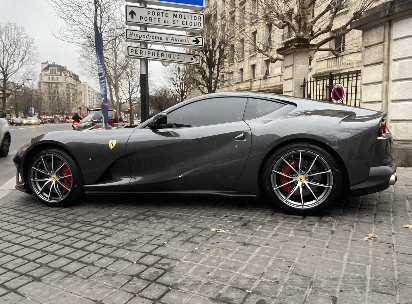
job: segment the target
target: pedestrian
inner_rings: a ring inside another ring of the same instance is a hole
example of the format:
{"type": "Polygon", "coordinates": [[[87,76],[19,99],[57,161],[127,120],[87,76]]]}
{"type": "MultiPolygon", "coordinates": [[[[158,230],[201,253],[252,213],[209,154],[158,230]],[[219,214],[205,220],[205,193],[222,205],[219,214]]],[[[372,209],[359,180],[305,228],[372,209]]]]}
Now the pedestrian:
{"type": "Polygon", "coordinates": [[[75,112],[73,118],[72,116],[73,122],[75,122],[79,123],[81,118],[81,117],[78,112],[75,112]]]}

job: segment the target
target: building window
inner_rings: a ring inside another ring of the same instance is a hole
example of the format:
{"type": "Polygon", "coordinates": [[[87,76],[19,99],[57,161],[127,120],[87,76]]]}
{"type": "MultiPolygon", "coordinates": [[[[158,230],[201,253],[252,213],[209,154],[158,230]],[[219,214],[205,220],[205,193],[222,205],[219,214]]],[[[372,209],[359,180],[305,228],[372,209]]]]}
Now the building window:
{"type": "Polygon", "coordinates": [[[257,31],[254,31],[252,34],[252,46],[250,50],[250,54],[252,54],[256,53],[257,49],[257,31]]]}
{"type": "Polygon", "coordinates": [[[269,48],[272,44],[272,24],[268,24],[266,27],[267,39],[267,45],[269,48]]]}
{"type": "Polygon", "coordinates": [[[345,50],[345,35],[342,36],[335,39],[335,50],[340,53],[343,53],[345,50]]]}
{"type": "Polygon", "coordinates": [[[239,43],[239,49],[238,56],[239,58],[237,59],[242,60],[244,57],[244,39],[241,39],[239,43]]]}
{"type": "Polygon", "coordinates": [[[239,76],[241,83],[244,79],[244,76],[243,69],[242,67],[239,71],[239,76]]]}
{"type": "Polygon", "coordinates": [[[265,62],[265,67],[266,71],[265,69],[265,74],[266,76],[270,75],[270,62],[271,61],[267,60],[265,62]]]}
{"type": "Polygon", "coordinates": [[[234,45],[230,45],[229,56],[229,63],[233,63],[234,61],[234,56],[235,50],[234,45]]]}
{"type": "Polygon", "coordinates": [[[245,11],[244,13],[245,8],[244,6],[240,8],[239,17],[239,21],[240,29],[243,29],[245,25],[245,11]]]}
{"type": "Polygon", "coordinates": [[[254,79],[256,78],[256,65],[254,64],[252,65],[251,66],[251,78],[254,79]]]}
{"type": "Polygon", "coordinates": [[[56,69],[54,68],[50,68],[50,74],[54,74],[55,76],[56,72],[56,69]]]}
{"type": "Polygon", "coordinates": [[[252,0],[252,14],[256,15],[258,12],[258,4],[257,0],[252,0]]]}

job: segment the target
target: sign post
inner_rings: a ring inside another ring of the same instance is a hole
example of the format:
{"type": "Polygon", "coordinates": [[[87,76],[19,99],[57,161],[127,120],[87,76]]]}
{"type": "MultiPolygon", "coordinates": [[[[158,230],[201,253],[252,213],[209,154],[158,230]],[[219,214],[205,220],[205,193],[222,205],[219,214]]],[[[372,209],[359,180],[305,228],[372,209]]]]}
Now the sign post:
{"type": "Polygon", "coordinates": [[[199,10],[203,8],[204,4],[204,0],[127,0],[128,2],[139,3],[141,6],[125,6],[126,20],[126,25],[136,25],[140,27],[140,31],[127,29],[126,32],[127,41],[134,42],[140,42],[140,47],[127,46],[126,53],[129,58],[140,58],[140,80],[141,102],[141,123],[149,118],[149,100],[148,77],[148,59],[153,60],[190,64],[200,64],[200,55],[180,53],[158,50],[148,49],[147,42],[154,44],[169,45],[173,45],[183,47],[202,47],[205,40],[201,37],[196,37],[168,34],[148,32],[147,26],[158,28],[198,32],[202,31],[204,26],[204,15],[198,13],[178,11],[165,10],[147,7],[147,3],[156,5],[177,7],[195,10],[199,10]]]}
{"type": "Polygon", "coordinates": [[[144,58],[152,60],[171,62],[187,64],[200,64],[201,57],[199,55],[187,53],[181,53],[159,50],[149,49],[145,48],[128,46],[126,50],[128,57],[137,58],[144,58]]]}
{"type": "MultiPolygon", "coordinates": [[[[149,97],[148,74],[148,59],[144,58],[140,58],[140,80],[141,102],[141,122],[146,121],[149,117],[149,97]]],[[[140,1],[140,5],[144,8],[148,7],[146,1],[140,1]]],[[[141,25],[140,26],[140,31],[147,31],[147,25],[141,25]]],[[[140,45],[141,48],[147,48],[147,42],[141,42],[140,45]]],[[[127,11],[127,5],[126,7],[126,13],[127,11]]]]}
{"type": "Polygon", "coordinates": [[[203,30],[204,24],[204,16],[203,14],[188,12],[166,10],[160,9],[150,8],[139,6],[132,6],[126,5],[126,25],[144,25],[152,27],[166,29],[185,30],[193,32],[199,32],[203,30]]]}
{"type": "Polygon", "coordinates": [[[336,84],[333,88],[331,94],[331,98],[334,103],[341,103],[344,98],[345,94],[345,90],[344,86],[340,84],[336,84]]]}
{"type": "Polygon", "coordinates": [[[204,46],[204,41],[203,37],[199,36],[188,36],[184,35],[168,34],[156,32],[150,32],[146,31],[134,30],[126,29],[126,41],[131,42],[147,42],[152,44],[165,45],[175,46],[179,46],[187,48],[195,48],[204,46]]]}

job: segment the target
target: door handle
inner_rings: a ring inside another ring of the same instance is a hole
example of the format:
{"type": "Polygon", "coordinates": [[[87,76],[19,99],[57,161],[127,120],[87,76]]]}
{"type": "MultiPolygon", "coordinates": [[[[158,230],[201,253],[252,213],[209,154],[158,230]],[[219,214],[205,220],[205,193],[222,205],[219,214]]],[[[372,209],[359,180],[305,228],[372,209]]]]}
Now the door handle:
{"type": "Polygon", "coordinates": [[[246,141],[246,135],[244,132],[234,137],[235,140],[238,141],[246,141]]]}

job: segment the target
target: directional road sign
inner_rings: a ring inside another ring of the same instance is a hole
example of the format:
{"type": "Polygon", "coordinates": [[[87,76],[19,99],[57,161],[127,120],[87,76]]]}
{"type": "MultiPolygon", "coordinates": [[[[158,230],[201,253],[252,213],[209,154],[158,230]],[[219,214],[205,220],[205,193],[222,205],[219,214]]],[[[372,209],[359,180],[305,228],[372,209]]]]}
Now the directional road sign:
{"type": "Polygon", "coordinates": [[[126,41],[131,42],[147,42],[153,44],[167,45],[174,46],[180,46],[188,48],[204,47],[204,41],[203,37],[189,36],[181,35],[169,34],[154,32],[150,32],[138,30],[132,30],[126,29],[126,41]]]}
{"type": "Polygon", "coordinates": [[[161,50],[149,49],[136,47],[128,46],[126,50],[127,56],[131,58],[135,58],[139,59],[144,58],[151,60],[172,62],[188,64],[200,64],[201,57],[199,55],[187,53],[182,53],[172,52],[161,50]]]}
{"type": "Polygon", "coordinates": [[[144,7],[132,6],[126,5],[126,25],[146,25],[152,27],[168,29],[179,29],[197,32],[202,31],[204,26],[204,15],[197,13],[156,9],[144,7]]]}
{"type": "MultiPolygon", "coordinates": [[[[166,6],[185,8],[193,10],[201,10],[204,6],[204,0],[146,0],[147,4],[166,6]]],[[[139,0],[126,0],[129,2],[135,3],[139,3],[141,1],[139,0]]]]}
{"type": "Polygon", "coordinates": [[[331,94],[332,101],[335,103],[341,103],[344,98],[345,94],[345,90],[342,84],[336,84],[333,88],[331,94]]]}

